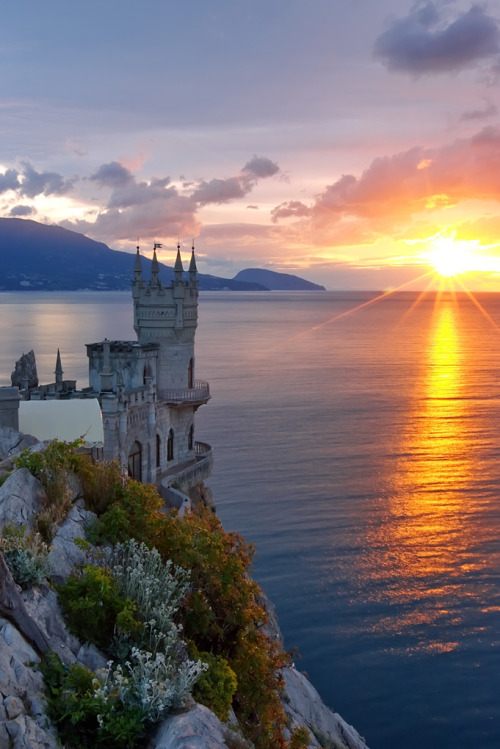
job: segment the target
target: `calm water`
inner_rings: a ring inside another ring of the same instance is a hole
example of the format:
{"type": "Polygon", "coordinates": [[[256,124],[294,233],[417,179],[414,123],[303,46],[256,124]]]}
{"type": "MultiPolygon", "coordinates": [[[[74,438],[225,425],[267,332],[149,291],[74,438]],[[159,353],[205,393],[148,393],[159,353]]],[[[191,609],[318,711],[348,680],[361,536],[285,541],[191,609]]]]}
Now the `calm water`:
{"type": "MultiPolygon", "coordinates": [[[[224,526],[242,533],[257,546],[256,576],[277,607],[288,647],[297,646],[302,655],[297,667],[307,671],[326,702],[357,727],[372,749],[497,749],[500,744],[500,496],[500,295],[479,296],[483,310],[466,298],[418,299],[407,293],[368,305],[369,293],[291,293],[287,294],[205,293],[201,298],[197,348],[197,378],[210,380],[213,400],[198,412],[197,437],[216,447],[216,465],[211,485],[224,526]]],[[[87,370],[84,343],[107,338],[133,338],[130,296],[124,293],[38,294],[0,294],[1,325],[0,382],[6,385],[18,354],[35,346],[41,380],[52,380],[56,351],[60,345],[65,375],[86,384],[87,370]]]]}

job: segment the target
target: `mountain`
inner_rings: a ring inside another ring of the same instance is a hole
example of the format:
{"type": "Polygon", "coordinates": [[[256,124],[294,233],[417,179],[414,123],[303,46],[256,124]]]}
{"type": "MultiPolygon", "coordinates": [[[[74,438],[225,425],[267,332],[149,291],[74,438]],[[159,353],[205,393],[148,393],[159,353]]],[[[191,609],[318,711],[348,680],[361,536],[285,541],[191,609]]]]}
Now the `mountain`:
{"type": "Polygon", "coordinates": [[[270,290],[285,290],[289,291],[302,290],[325,290],[325,287],[311,282],[294,275],[282,273],[264,269],[250,268],[241,271],[234,277],[234,281],[250,283],[257,283],[266,287],[270,290]]]}
{"type": "MultiPolygon", "coordinates": [[[[0,291],[29,290],[75,290],[79,289],[110,290],[129,289],[133,271],[134,256],[130,253],[110,249],[106,244],[92,240],[81,234],[55,225],[45,225],[28,219],[0,218],[0,291]]],[[[258,282],[248,282],[222,278],[205,274],[198,274],[201,290],[268,290],[258,282]]],[[[160,264],[160,279],[168,284],[174,276],[173,268],[160,264]]],[[[143,257],[143,268],[145,276],[149,278],[151,261],[143,257]]]]}

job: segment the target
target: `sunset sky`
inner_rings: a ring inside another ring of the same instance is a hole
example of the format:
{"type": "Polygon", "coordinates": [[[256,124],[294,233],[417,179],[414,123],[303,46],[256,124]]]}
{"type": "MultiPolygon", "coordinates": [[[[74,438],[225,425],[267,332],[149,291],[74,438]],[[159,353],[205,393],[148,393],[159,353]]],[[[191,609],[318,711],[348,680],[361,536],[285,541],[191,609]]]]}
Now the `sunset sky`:
{"type": "MultiPolygon", "coordinates": [[[[404,0],[189,0],[86,0],[85,4],[56,0],[23,0],[3,5],[0,32],[1,87],[0,92],[0,215],[61,224],[119,249],[134,251],[137,239],[147,255],[154,241],[164,243],[159,259],[172,265],[178,237],[186,253],[194,236],[200,271],[230,277],[245,267],[262,267],[298,274],[331,288],[389,289],[422,276],[437,264],[443,272],[466,271],[460,278],[470,288],[500,290],[500,8],[496,2],[408,2],[404,0]]],[[[424,289],[427,276],[415,284],[424,289]]]]}

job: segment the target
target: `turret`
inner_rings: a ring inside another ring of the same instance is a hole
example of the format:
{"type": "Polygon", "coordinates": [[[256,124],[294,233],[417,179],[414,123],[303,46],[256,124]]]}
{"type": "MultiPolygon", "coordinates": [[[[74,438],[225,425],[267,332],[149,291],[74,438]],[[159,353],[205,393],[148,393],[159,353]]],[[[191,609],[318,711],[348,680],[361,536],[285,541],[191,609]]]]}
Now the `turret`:
{"type": "Polygon", "coordinates": [[[134,318],[134,326],[139,343],[158,343],[159,349],[157,379],[158,392],[188,388],[194,360],[194,340],[197,323],[197,310],[198,286],[195,281],[196,271],[192,258],[189,275],[189,282],[183,280],[183,266],[178,243],[174,270],[174,279],[169,286],[163,285],[159,279],[159,267],[155,252],[159,245],[154,244],[152,275],[149,285],[133,280],[134,318]]]}
{"type": "Polygon", "coordinates": [[[189,268],[189,274],[190,284],[194,285],[197,284],[197,269],[195,257],[195,252],[194,241],[193,239],[191,258],[189,268]]]}
{"type": "Polygon", "coordinates": [[[61,392],[63,388],[63,371],[61,362],[60,351],[58,347],[57,354],[55,372],[55,388],[56,392],[61,392]]]}
{"type": "Polygon", "coordinates": [[[175,276],[175,280],[176,284],[182,282],[183,267],[181,259],[180,250],[180,243],[177,246],[177,253],[176,260],[174,268],[175,276]]]}
{"type": "Polygon", "coordinates": [[[162,247],[162,245],[156,242],[154,245],[153,257],[151,267],[151,288],[156,288],[160,287],[159,274],[159,266],[156,253],[156,250],[162,247]]]}

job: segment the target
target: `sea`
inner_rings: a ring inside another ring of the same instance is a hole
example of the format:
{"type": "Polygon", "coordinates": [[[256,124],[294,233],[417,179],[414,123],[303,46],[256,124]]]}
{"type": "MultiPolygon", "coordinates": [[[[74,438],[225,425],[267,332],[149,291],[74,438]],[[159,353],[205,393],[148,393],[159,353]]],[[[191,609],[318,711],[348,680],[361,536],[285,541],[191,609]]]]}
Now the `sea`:
{"type": "MultiPolygon", "coordinates": [[[[294,665],[307,673],[325,702],[359,730],[371,749],[496,749],[500,746],[500,303],[500,295],[390,293],[329,292],[202,292],[196,343],[196,378],[210,381],[212,399],[197,412],[196,438],[214,446],[215,466],[209,483],[224,527],[241,533],[255,548],[254,575],[276,606],[287,649],[294,650],[294,665]]],[[[108,339],[134,339],[131,298],[128,292],[1,293],[0,384],[9,384],[14,361],[34,347],[41,381],[52,381],[58,346],[66,378],[88,384],[85,343],[108,339]]]]}

